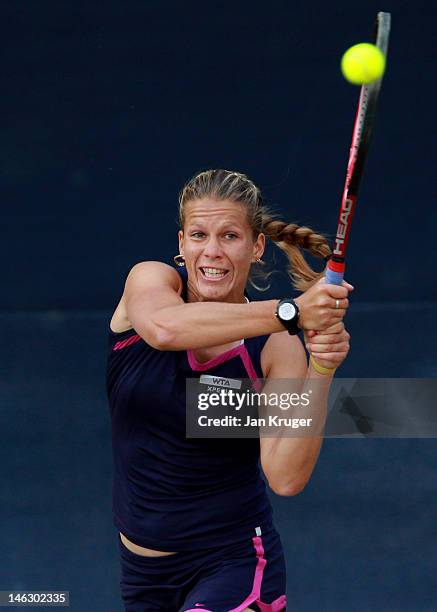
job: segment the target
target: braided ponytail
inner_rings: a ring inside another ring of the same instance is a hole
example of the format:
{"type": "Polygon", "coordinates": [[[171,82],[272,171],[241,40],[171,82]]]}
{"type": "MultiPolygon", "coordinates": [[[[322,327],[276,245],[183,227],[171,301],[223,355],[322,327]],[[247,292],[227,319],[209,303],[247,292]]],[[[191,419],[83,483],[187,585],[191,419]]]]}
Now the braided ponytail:
{"type": "Polygon", "coordinates": [[[324,271],[317,273],[308,264],[303,255],[302,250],[306,251],[317,257],[326,259],[331,255],[331,250],[326,239],[323,235],[315,233],[311,228],[291,223],[289,224],[276,218],[267,212],[264,206],[264,211],[262,216],[263,232],[268,237],[286,254],[289,261],[288,273],[292,281],[294,287],[298,290],[304,292],[324,275],[324,271]]]}

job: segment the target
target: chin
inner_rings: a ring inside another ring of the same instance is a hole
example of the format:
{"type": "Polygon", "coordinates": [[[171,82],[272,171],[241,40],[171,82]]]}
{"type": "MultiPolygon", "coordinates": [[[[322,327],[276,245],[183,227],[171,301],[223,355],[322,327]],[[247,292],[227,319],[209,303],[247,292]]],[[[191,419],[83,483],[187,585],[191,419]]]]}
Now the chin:
{"type": "Polygon", "coordinates": [[[224,301],[229,294],[229,291],[220,291],[219,289],[211,288],[212,289],[207,289],[199,292],[200,297],[206,301],[224,301]]]}
{"type": "Polygon", "coordinates": [[[224,286],[205,285],[204,283],[199,283],[198,288],[199,296],[206,300],[225,300],[227,296],[231,293],[232,287],[228,285],[224,286]]]}

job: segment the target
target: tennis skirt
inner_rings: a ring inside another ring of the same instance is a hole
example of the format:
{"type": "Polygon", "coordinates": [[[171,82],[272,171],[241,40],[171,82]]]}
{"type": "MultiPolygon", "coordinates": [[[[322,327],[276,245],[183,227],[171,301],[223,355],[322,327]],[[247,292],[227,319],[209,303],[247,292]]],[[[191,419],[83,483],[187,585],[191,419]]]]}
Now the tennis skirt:
{"type": "Polygon", "coordinates": [[[286,610],[286,568],[282,545],[279,534],[274,528],[262,534],[260,528],[256,528],[246,539],[237,544],[217,548],[186,552],[157,557],[147,557],[131,552],[123,543],[118,535],[120,551],[121,574],[120,589],[126,612],[242,612],[248,607],[258,612],[278,612],[286,610]]]}

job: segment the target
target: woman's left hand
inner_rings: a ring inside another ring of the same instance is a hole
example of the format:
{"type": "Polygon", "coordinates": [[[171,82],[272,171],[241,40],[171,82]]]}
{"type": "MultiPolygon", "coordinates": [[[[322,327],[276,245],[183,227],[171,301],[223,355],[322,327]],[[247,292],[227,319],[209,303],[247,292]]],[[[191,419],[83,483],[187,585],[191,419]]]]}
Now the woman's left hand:
{"type": "Polygon", "coordinates": [[[350,334],[346,330],[342,321],[336,323],[322,332],[318,332],[310,330],[304,332],[305,341],[305,345],[307,349],[313,356],[319,365],[326,368],[336,368],[344,361],[348,354],[350,346],[349,342],[350,338],[350,334]]]}

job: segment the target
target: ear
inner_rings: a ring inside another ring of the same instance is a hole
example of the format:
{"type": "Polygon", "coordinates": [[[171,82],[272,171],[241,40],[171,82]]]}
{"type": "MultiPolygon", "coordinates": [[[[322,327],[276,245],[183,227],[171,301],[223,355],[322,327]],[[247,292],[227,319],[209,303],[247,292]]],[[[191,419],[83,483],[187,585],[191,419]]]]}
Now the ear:
{"type": "Polygon", "coordinates": [[[261,258],[264,252],[265,248],[265,234],[261,233],[260,233],[257,238],[254,244],[254,248],[253,253],[254,259],[258,259],[261,258]]]}
{"type": "Polygon", "coordinates": [[[184,235],[182,230],[179,230],[178,233],[179,250],[179,254],[183,255],[183,243],[184,235]]]}

